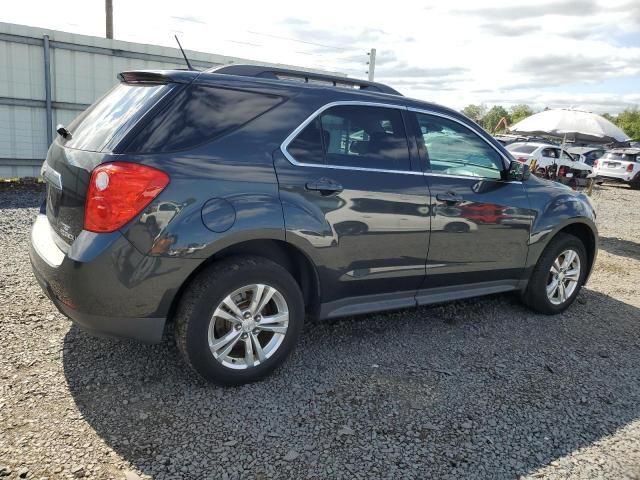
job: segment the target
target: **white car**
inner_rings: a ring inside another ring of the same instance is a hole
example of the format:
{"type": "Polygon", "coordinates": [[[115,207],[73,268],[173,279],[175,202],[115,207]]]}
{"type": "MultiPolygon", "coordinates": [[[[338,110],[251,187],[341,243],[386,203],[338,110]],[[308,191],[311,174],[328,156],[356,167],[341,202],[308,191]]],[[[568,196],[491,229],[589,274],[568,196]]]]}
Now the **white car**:
{"type": "Polygon", "coordinates": [[[634,189],[640,189],[640,148],[622,148],[610,150],[602,157],[594,162],[594,172],[599,177],[628,183],[634,189]]]}
{"type": "Polygon", "coordinates": [[[514,143],[507,146],[506,148],[516,160],[526,164],[530,167],[532,172],[536,174],[540,170],[555,164],[559,167],[564,166],[578,174],[581,177],[593,177],[593,168],[587,164],[576,160],[565,150],[557,146],[551,144],[527,142],[528,143],[514,143]]]}

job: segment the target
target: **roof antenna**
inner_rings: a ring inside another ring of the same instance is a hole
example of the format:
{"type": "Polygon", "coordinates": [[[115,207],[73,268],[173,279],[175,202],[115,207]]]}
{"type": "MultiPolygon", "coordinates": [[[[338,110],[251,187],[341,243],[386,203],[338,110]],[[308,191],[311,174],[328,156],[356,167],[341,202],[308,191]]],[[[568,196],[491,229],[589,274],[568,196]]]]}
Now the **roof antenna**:
{"type": "Polygon", "coordinates": [[[189,70],[195,71],[195,70],[192,66],[183,49],[177,36],[178,35],[174,35],[175,38],[181,51],[186,63],[189,70]]]}

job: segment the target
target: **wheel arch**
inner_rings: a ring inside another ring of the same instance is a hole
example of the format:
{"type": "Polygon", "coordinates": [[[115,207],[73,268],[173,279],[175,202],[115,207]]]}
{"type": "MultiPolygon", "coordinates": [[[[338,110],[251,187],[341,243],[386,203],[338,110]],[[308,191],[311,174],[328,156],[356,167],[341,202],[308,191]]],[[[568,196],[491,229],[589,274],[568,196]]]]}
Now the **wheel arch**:
{"type": "Polygon", "coordinates": [[[580,239],[584,245],[588,256],[588,268],[584,283],[586,283],[591,273],[597,254],[597,234],[590,226],[582,222],[575,222],[567,225],[560,229],[553,238],[554,238],[560,233],[570,234],[580,239]]]}
{"type": "Polygon", "coordinates": [[[181,285],[172,300],[167,319],[172,321],[176,309],[184,293],[193,280],[203,271],[216,262],[228,257],[247,255],[256,256],[268,259],[280,265],[290,272],[300,287],[303,295],[306,312],[312,316],[318,314],[320,301],[320,283],[317,271],[311,260],[298,248],[291,244],[281,240],[273,239],[255,239],[241,242],[225,247],[204,260],[185,280],[181,285]]]}
{"type": "Polygon", "coordinates": [[[587,272],[584,283],[586,284],[592,271],[597,256],[598,248],[598,240],[597,231],[594,224],[593,225],[585,219],[576,218],[568,220],[546,235],[539,237],[539,241],[530,245],[530,253],[528,261],[528,269],[527,280],[530,275],[532,270],[537,263],[541,255],[551,242],[559,234],[569,234],[574,236],[581,240],[585,247],[588,257],[588,261],[587,272]]]}

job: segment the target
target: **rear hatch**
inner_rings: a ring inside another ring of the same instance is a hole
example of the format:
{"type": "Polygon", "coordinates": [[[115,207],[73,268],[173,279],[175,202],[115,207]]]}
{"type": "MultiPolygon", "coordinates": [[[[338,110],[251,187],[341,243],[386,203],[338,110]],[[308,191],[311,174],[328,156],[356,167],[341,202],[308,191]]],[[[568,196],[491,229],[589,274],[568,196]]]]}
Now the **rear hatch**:
{"type": "Polygon", "coordinates": [[[623,175],[628,171],[629,165],[633,165],[636,160],[636,155],[634,154],[609,152],[598,160],[598,173],[604,175],[614,175],[618,176],[623,175]]]}
{"type": "Polygon", "coordinates": [[[530,164],[531,159],[533,154],[537,148],[537,146],[524,144],[525,143],[513,143],[505,148],[510,152],[514,159],[522,163],[530,164]]]}
{"type": "Polygon", "coordinates": [[[59,135],[49,149],[42,171],[43,177],[47,184],[46,213],[52,228],[65,243],[71,244],[83,229],[86,193],[92,170],[107,159],[117,145],[138,121],[172,89],[171,84],[166,79],[150,77],[153,81],[128,78],[130,84],[124,81],[117,85],[79,116],[66,128],[70,134],[66,139],[59,135]]]}

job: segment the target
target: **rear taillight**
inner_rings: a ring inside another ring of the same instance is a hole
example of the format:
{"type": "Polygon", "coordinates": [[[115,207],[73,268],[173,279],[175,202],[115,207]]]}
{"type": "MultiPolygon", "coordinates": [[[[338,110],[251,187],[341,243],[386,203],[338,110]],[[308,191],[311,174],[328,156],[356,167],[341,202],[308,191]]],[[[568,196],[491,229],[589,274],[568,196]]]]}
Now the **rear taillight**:
{"type": "Polygon", "coordinates": [[[594,168],[597,168],[598,166],[598,160],[596,160],[598,159],[594,160],[593,165],[594,168]]]}
{"type": "Polygon", "coordinates": [[[157,169],[143,165],[124,162],[114,162],[101,165],[93,170],[88,189],[85,207],[84,229],[93,232],[112,232],[123,226],[137,215],[166,187],[170,180],[167,174],[157,169]]]}
{"type": "Polygon", "coordinates": [[[526,163],[528,159],[524,157],[520,157],[516,159],[518,162],[522,163],[526,163]]]}
{"type": "Polygon", "coordinates": [[[560,166],[558,170],[558,176],[563,177],[566,175],[567,170],[565,166],[560,166]]]}
{"type": "Polygon", "coordinates": [[[632,172],[634,167],[632,163],[628,164],[628,165],[626,169],[627,172],[632,172]]]}

